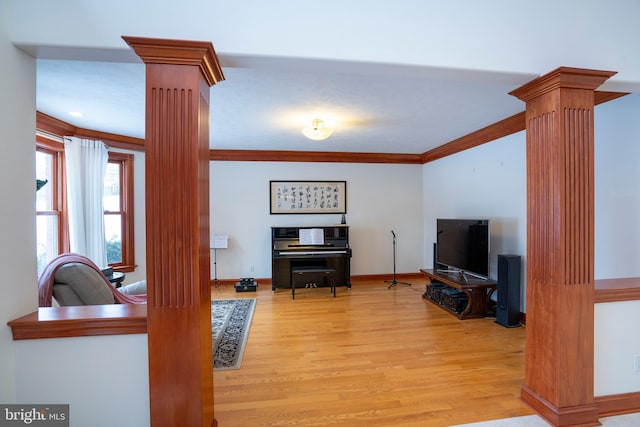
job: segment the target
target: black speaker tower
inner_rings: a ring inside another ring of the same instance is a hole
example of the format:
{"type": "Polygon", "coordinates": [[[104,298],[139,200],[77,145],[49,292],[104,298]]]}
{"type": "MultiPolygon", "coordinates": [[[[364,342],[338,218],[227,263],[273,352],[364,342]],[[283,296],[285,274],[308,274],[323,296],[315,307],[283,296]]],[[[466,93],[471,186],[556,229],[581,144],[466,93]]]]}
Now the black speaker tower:
{"type": "Polygon", "coordinates": [[[511,328],[520,326],[520,307],[521,285],[521,257],[517,255],[498,255],[497,301],[496,316],[496,323],[506,327],[511,328]]]}

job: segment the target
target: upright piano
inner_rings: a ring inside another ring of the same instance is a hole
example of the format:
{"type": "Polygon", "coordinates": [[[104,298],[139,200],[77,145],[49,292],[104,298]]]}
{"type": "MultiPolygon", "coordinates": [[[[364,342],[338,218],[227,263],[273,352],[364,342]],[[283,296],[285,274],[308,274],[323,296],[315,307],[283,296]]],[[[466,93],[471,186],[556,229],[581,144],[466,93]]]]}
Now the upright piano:
{"type": "Polygon", "coordinates": [[[279,288],[291,288],[292,280],[292,268],[304,267],[313,268],[330,268],[336,270],[333,278],[335,286],[344,286],[351,287],[350,276],[350,260],[352,253],[349,243],[349,228],[345,225],[330,225],[332,226],[272,227],[272,292],[279,288]],[[310,231],[315,235],[321,234],[322,238],[309,245],[308,237],[310,231]],[[300,239],[302,230],[303,240],[300,239]]]}

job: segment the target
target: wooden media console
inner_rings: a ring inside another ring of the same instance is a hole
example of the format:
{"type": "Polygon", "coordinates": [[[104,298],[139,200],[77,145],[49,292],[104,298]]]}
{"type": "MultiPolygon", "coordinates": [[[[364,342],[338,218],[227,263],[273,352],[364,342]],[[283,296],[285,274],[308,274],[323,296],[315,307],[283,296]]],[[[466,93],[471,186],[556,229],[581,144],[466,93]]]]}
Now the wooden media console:
{"type": "Polygon", "coordinates": [[[496,290],[497,283],[489,279],[481,279],[468,275],[463,275],[459,273],[450,273],[429,269],[419,270],[426,276],[430,283],[422,297],[461,319],[482,318],[494,314],[494,310],[490,308],[491,296],[496,290]]]}

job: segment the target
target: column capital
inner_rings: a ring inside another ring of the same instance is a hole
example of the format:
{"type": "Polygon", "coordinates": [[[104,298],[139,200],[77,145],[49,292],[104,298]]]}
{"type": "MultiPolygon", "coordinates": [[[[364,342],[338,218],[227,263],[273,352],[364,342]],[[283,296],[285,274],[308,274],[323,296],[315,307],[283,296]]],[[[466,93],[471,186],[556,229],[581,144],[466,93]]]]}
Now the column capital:
{"type": "Polygon", "coordinates": [[[508,93],[526,102],[550,91],[560,88],[583,89],[592,90],[596,89],[617,72],[575,68],[569,67],[560,67],[552,71],[537,78],[508,93]]]}
{"type": "Polygon", "coordinates": [[[224,75],[213,46],[211,42],[150,38],[126,36],[122,36],[123,39],[146,64],[164,64],[187,65],[199,66],[205,80],[211,86],[225,79],[224,75]]]}

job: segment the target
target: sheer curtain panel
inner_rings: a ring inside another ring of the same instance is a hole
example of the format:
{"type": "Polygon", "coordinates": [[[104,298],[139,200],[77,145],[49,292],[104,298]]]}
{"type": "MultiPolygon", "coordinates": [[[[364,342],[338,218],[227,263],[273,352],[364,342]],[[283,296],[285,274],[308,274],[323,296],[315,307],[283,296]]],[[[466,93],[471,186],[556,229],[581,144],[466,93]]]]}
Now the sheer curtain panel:
{"type": "Polygon", "coordinates": [[[69,226],[70,251],[86,256],[101,268],[105,268],[107,264],[105,241],[103,196],[104,180],[108,159],[108,149],[102,141],[88,140],[75,137],[64,137],[67,179],[69,226]]]}

